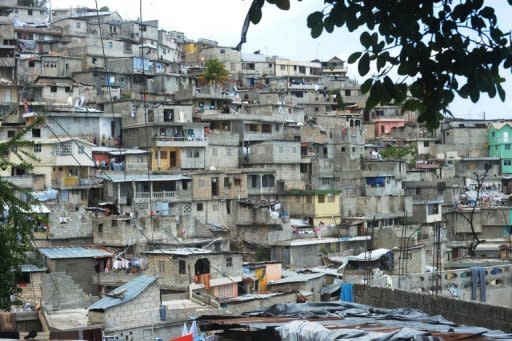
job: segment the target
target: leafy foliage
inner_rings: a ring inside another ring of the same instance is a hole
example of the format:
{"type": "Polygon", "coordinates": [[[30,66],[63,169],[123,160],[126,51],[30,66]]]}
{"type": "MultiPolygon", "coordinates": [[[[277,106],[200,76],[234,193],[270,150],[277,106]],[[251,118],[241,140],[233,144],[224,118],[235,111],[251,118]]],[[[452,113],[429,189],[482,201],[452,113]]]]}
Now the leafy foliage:
{"type": "Polygon", "coordinates": [[[203,84],[211,84],[215,85],[217,83],[224,83],[228,81],[229,77],[229,72],[225,68],[223,63],[216,59],[209,59],[205,64],[205,70],[200,74],[199,78],[199,82],[203,84]]]}
{"type": "MultiPolygon", "coordinates": [[[[419,122],[426,122],[429,127],[437,127],[444,114],[449,112],[447,108],[456,95],[477,102],[483,92],[492,98],[497,95],[504,102],[505,96],[499,67],[512,70],[512,49],[510,43],[510,32],[504,32],[499,26],[494,7],[484,5],[484,0],[347,0],[325,0],[326,5],[323,9],[309,14],[306,22],[314,39],[318,37],[325,31],[331,33],[336,28],[345,27],[351,32],[360,29],[364,29],[360,36],[362,50],[354,53],[347,59],[349,63],[357,63],[358,71],[362,76],[370,75],[360,89],[369,94],[366,105],[368,110],[380,104],[402,104],[402,110],[416,110],[420,112],[419,122]],[[389,75],[393,69],[399,75],[398,79],[392,80],[389,75]],[[376,68],[376,73],[369,75],[372,65],[376,68]]],[[[248,16],[254,25],[260,21],[265,0],[253,0],[248,16]]],[[[290,0],[266,0],[282,9],[289,9],[290,0]]],[[[512,6],[512,0],[507,1],[512,6]]]]}
{"type": "Polygon", "coordinates": [[[406,147],[394,147],[390,146],[381,150],[380,153],[383,159],[394,159],[392,160],[405,159],[411,157],[409,156],[414,156],[414,148],[406,147]]]}
{"type": "MultiPolygon", "coordinates": [[[[34,226],[34,222],[28,213],[30,210],[30,203],[26,200],[22,200],[17,196],[20,192],[17,187],[0,176],[0,287],[0,309],[10,310],[10,295],[14,294],[15,282],[15,275],[21,265],[25,260],[25,252],[29,249],[34,226]]],[[[31,153],[27,152],[26,147],[34,144],[31,142],[22,140],[23,135],[35,125],[30,125],[17,134],[10,140],[6,142],[0,143],[0,155],[6,155],[11,151],[22,161],[19,163],[14,163],[4,157],[0,160],[0,167],[4,170],[10,167],[14,167],[27,170],[31,168],[30,159],[35,159],[31,153]]]]}

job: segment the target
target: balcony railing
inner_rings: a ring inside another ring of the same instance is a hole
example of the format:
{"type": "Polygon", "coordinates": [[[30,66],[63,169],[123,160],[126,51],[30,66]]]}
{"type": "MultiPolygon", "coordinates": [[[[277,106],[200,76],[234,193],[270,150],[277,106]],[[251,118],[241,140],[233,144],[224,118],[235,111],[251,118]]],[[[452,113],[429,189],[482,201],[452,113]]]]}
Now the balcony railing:
{"type": "Polygon", "coordinates": [[[150,199],[155,200],[159,200],[170,201],[176,199],[176,192],[174,191],[162,191],[160,192],[136,192],[135,195],[135,199],[138,201],[145,201],[150,199]]]}

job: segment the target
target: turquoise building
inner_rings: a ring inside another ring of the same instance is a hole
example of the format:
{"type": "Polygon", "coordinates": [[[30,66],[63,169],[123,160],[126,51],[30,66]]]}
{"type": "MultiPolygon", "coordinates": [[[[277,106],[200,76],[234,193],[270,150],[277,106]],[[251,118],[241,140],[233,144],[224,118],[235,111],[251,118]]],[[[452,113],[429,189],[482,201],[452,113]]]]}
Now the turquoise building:
{"type": "Polygon", "coordinates": [[[512,122],[504,122],[502,123],[493,123],[489,126],[488,133],[488,155],[491,157],[499,157],[501,160],[501,175],[512,174],[512,122]]]}

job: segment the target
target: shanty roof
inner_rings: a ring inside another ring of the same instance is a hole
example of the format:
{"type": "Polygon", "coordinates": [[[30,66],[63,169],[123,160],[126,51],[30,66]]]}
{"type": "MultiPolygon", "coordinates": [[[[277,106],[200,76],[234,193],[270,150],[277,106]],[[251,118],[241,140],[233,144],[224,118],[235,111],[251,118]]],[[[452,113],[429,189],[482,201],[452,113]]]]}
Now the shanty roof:
{"type": "Polygon", "coordinates": [[[296,274],[273,281],[269,281],[266,285],[277,285],[293,283],[298,283],[305,282],[322,277],[326,274],[322,273],[296,273],[296,274]]]}
{"type": "Polygon", "coordinates": [[[20,270],[20,271],[24,273],[35,272],[45,272],[47,271],[47,267],[40,267],[36,265],[32,264],[22,264],[20,270]]]}
{"type": "Polygon", "coordinates": [[[353,237],[349,237],[329,238],[320,238],[322,239],[314,238],[310,238],[296,239],[279,242],[274,244],[274,246],[298,246],[313,245],[330,243],[341,242],[359,241],[370,240],[372,236],[357,236],[353,237]]]}
{"type": "Polygon", "coordinates": [[[92,148],[92,152],[100,153],[104,153],[112,155],[132,155],[149,154],[149,151],[144,150],[135,148],[120,148],[101,146],[97,146],[92,148]]]}
{"type": "Polygon", "coordinates": [[[54,248],[39,248],[39,252],[50,259],[55,259],[78,258],[95,258],[110,257],[114,254],[103,249],[94,248],[74,247],[56,247],[54,248]]]}
{"type": "Polygon", "coordinates": [[[149,251],[144,252],[144,253],[149,254],[158,254],[175,255],[179,255],[184,256],[202,254],[210,254],[213,252],[212,251],[208,249],[196,248],[181,248],[177,249],[170,249],[172,250],[166,249],[162,250],[160,249],[149,251]]]}
{"type": "Polygon", "coordinates": [[[274,336],[289,339],[299,339],[303,341],[349,339],[354,341],[414,340],[426,339],[439,340],[474,339],[485,340],[510,339],[512,334],[480,327],[460,326],[438,315],[430,316],[419,310],[410,308],[384,309],[361,304],[345,302],[315,302],[311,303],[302,303],[276,304],[264,309],[249,312],[236,316],[200,316],[197,321],[203,331],[218,331],[222,330],[225,334],[219,333],[221,341],[235,334],[241,339],[246,331],[255,339],[268,338],[269,333],[274,336]]]}
{"type": "Polygon", "coordinates": [[[108,181],[116,183],[121,182],[131,182],[154,181],[172,181],[187,180],[191,180],[191,178],[186,176],[180,175],[150,175],[138,174],[116,175],[112,175],[100,175],[98,176],[108,181]]]}
{"type": "Polygon", "coordinates": [[[136,298],[143,292],[152,284],[156,281],[157,277],[153,276],[145,275],[141,275],[121,286],[117,288],[109,294],[98,301],[92,305],[87,309],[92,310],[103,310],[126,303],[136,298]]]}

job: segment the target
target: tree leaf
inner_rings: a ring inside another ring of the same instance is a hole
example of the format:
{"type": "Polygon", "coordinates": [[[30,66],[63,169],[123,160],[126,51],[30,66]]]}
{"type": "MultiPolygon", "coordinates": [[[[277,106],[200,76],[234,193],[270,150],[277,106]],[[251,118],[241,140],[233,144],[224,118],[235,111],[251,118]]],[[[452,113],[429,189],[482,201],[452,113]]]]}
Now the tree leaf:
{"type": "Polygon", "coordinates": [[[251,6],[249,10],[249,15],[250,21],[254,24],[258,24],[260,21],[262,17],[262,15],[261,6],[259,6],[257,1],[254,1],[251,6]]]}
{"type": "Polygon", "coordinates": [[[354,63],[359,59],[362,54],[362,52],[354,52],[349,56],[347,61],[349,64],[353,64],[354,63]]]}
{"type": "Polygon", "coordinates": [[[366,94],[370,89],[373,83],[373,79],[371,78],[369,78],[361,85],[360,89],[363,94],[366,94]]]}
{"type": "Polygon", "coordinates": [[[320,36],[323,30],[323,24],[321,21],[320,23],[315,25],[316,26],[311,27],[311,34],[312,38],[316,38],[320,36]]]}
{"type": "Polygon", "coordinates": [[[334,22],[333,24],[332,19],[330,15],[329,17],[325,18],[324,22],[323,23],[325,29],[328,33],[332,33],[334,30],[334,22]]]}
{"type": "Polygon", "coordinates": [[[370,65],[369,66],[370,60],[368,52],[362,55],[362,56],[359,60],[358,67],[358,71],[361,76],[365,76],[369,71],[370,65]]]}
{"type": "Polygon", "coordinates": [[[502,102],[504,102],[506,98],[506,96],[505,92],[503,88],[500,84],[497,84],[496,86],[499,97],[502,102]]]}
{"type": "Polygon", "coordinates": [[[387,51],[383,53],[378,55],[377,60],[377,70],[380,71],[385,65],[387,61],[389,56],[389,51],[388,53],[387,51]]]}
{"type": "Polygon", "coordinates": [[[362,45],[366,48],[369,48],[371,44],[371,37],[369,33],[365,31],[360,36],[360,41],[362,45]]]}
{"type": "Polygon", "coordinates": [[[311,13],[307,18],[307,25],[310,29],[311,28],[322,23],[323,15],[323,13],[319,11],[318,11],[311,13]]]}
{"type": "Polygon", "coordinates": [[[290,0],[274,0],[277,7],[282,10],[289,10],[290,8],[290,0]]]}

